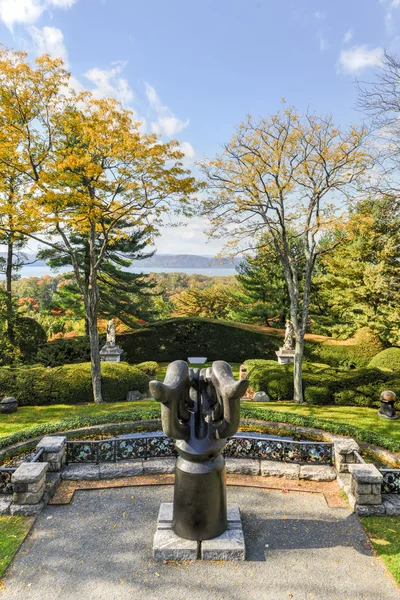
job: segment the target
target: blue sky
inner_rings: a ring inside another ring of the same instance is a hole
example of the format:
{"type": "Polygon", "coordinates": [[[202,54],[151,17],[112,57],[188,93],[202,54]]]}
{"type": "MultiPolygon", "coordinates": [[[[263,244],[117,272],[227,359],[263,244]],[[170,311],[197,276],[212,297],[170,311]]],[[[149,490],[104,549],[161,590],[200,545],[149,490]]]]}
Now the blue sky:
{"type": "MultiPolygon", "coordinates": [[[[147,131],[158,131],[165,139],[178,138],[186,155],[185,162],[190,168],[197,159],[214,155],[231,136],[234,128],[248,113],[258,117],[279,109],[282,98],[302,111],[310,106],[318,113],[332,113],[337,123],[343,125],[361,120],[362,116],[355,108],[357,79],[371,79],[385,48],[393,52],[400,52],[400,0],[338,0],[334,2],[310,0],[0,0],[0,40],[8,47],[27,50],[32,56],[45,52],[63,57],[72,73],[74,85],[90,89],[97,95],[113,95],[129,108],[144,122],[147,131]]],[[[206,244],[203,220],[194,218],[183,227],[164,230],[156,245],[160,252],[212,254],[222,246],[216,241],[206,244]]]]}

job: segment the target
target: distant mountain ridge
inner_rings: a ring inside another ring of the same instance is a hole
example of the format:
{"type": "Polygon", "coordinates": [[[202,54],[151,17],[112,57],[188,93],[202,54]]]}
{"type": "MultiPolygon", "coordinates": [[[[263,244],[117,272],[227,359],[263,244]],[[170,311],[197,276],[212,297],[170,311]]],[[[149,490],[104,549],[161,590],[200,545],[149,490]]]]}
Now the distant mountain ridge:
{"type": "MultiPolygon", "coordinates": [[[[159,254],[155,253],[152,257],[145,259],[131,262],[133,267],[160,268],[209,268],[216,269],[220,268],[227,269],[233,269],[242,261],[242,257],[232,258],[218,258],[210,256],[186,254],[159,254]]],[[[26,254],[27,262],[35,264],[32,266],[45,266],[46,262],[42,260],[36,260],[36,254],[26,254]]],[[[6,258],[6,252],[0,252],[0,258],[6,258]]]]}
{"type": "Polygon", "coordinates": [[[184,254],[155,254],[152,257],[138,261],[133,261],[132,266],[155,267],[159,268],[163,267],[168,268],[211,268],[215,269],[220,268],[230,268],[234,269],[241,261],[241,258],[234,259],[226,258],[223,259],[214,257],[198,255],[184,254]]]}

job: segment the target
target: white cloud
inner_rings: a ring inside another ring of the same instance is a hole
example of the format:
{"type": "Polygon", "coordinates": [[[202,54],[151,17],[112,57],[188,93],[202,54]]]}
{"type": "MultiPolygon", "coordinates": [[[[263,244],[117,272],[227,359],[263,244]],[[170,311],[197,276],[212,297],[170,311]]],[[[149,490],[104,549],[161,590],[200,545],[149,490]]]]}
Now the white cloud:
{"type": "Polygon", "coordinates": [[[6,26],[9,30],[13,30],[14,25],[30,25],[35,23],[40,17],[45,10],[52,8],[70,9],[78,0],[0,0],[0,19],[6,26]]]}
{"type": "Polygon", "coordinates": [[[97,67],[90,69],[85,75],[95,86],[95,88],[91,90],[95,98],[109,97],[113,97],[122,103],[125,107],[129,107],[135,98],[135,94],[131,88],[127,79],[119,76],[126,65],[126,62],[120,61],[112,64],[115,66],[108,70],[104,70],[97,67]]]}
{"type": "Polygon", "coordinates": [[[47,3],[57,8],[61,8],[66,9],[70,8],[78,1],[76,0],[47,0],[47,3]]]}
{"type": "Polygon", "coordinates": [[[371,49],[368,49],[367,45],[361,45],[355,46],[348,50],[342,50],[340,54],[337,66],[338,72],[342,72],[350,74],[352,73],[356,73],[368,67],[377,66],[381,64],[383,55],[383,49],[379,47],[371,49]]]}
{"type": "Polygon", "coordinates": [[[3,21],[7,28],[12,31],[14,24],[31,24],[37,21],[45,8],[40,0],[0,0],[0,20],[3,21]]]}
{"type": "Polygon", "coordinates": [[[154,133],[167,135],[166,136],[171,138],[189,125],[189,118],[185,121],[178,119],[168,107],[162,105],[159,97],[155,89],[151,85],[146,82],[146,93],[151,109],[157,114],[157,121],[152,122],[151,126],[154,133]]]}
{"type": "Polygon", "coordinates": [[[183,152],[187,158],[194,159],[196,155],[195,151],[193,147],[189,142],[185,141],[180,144],[180,148],[181,152],[183,152]]]}
{"type": "Polygon", "coordinates": [[[343,39],[344,43],[349,43],[352,39],[354,34],[354,30],[352,29],[350,29],[346,31],[343,39]]]}
{"type": "Polygon", "coordinates": [[[68,54],[64,42],[64,37],[62,31],[59,29],[54,27],[46,26],[41,29],[31,25],[28,29],[34,43],[37,54],[40,55],[45,53],[49,54],[52,58],[62,58],[66,67],[68,65],[68,54]]]}
{"type": "Polygon", "coordinates": [[[318,20],[323,20],[325,17],[325,13],[324,13],[320,11],[316,11],[314,14],[314,17],[318,20]]]}

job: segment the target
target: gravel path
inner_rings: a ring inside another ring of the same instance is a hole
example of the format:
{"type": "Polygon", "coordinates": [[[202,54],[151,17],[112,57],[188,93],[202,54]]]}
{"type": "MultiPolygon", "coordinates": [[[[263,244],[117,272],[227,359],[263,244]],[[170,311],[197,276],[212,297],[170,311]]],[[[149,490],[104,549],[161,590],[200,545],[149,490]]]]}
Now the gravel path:
{"type": "Polygon", "coordinates": [[[247,549],[247,560],[241,564],[233,562],[157,563],[152,559],[152,542],[159,505],[163,501],[172,501],[173,486],[77,491],[70,506],[48,506],[39,517],[32,532],[22,546],[7,575],[1,600],[88,600],[100,598],[104,600],[288,600],[400,600],[399,592],[380,560],[374,557],[362,528],[356,518],[348,509],[329,509],[322,495],[234,487],[228,489],[228,501],[237,503],[241,506],[247,549]]]}

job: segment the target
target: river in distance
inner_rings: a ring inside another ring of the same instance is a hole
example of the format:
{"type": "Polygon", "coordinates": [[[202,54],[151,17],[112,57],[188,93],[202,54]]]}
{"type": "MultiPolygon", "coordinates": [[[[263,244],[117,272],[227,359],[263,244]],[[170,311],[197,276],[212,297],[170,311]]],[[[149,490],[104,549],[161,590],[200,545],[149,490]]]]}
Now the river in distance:
{"type": "MultiPolygon", "coordinates": [[[[136,267],[132,267],[128,270],[135,273],[173,273],[177,272],[181,273],[185,273],[189,275],[198,274],[213,277],[223,277],[232,276],[237,274],[236,270],[231,268],[184,268],[146,267],[140,268],[136,267]]],[[[37,266],[33,265],[23,266],[19,274],[21,278],[36,277],[41,277],[45,275],[54,276],[60,273],[72,272],[72,267],[68,267],[61,268],[56,272],[51,270],[48,266],[44,265],[37,266]]],[[[0,273],[0,280],[6,279],[4,273],[0,273]]]]}

